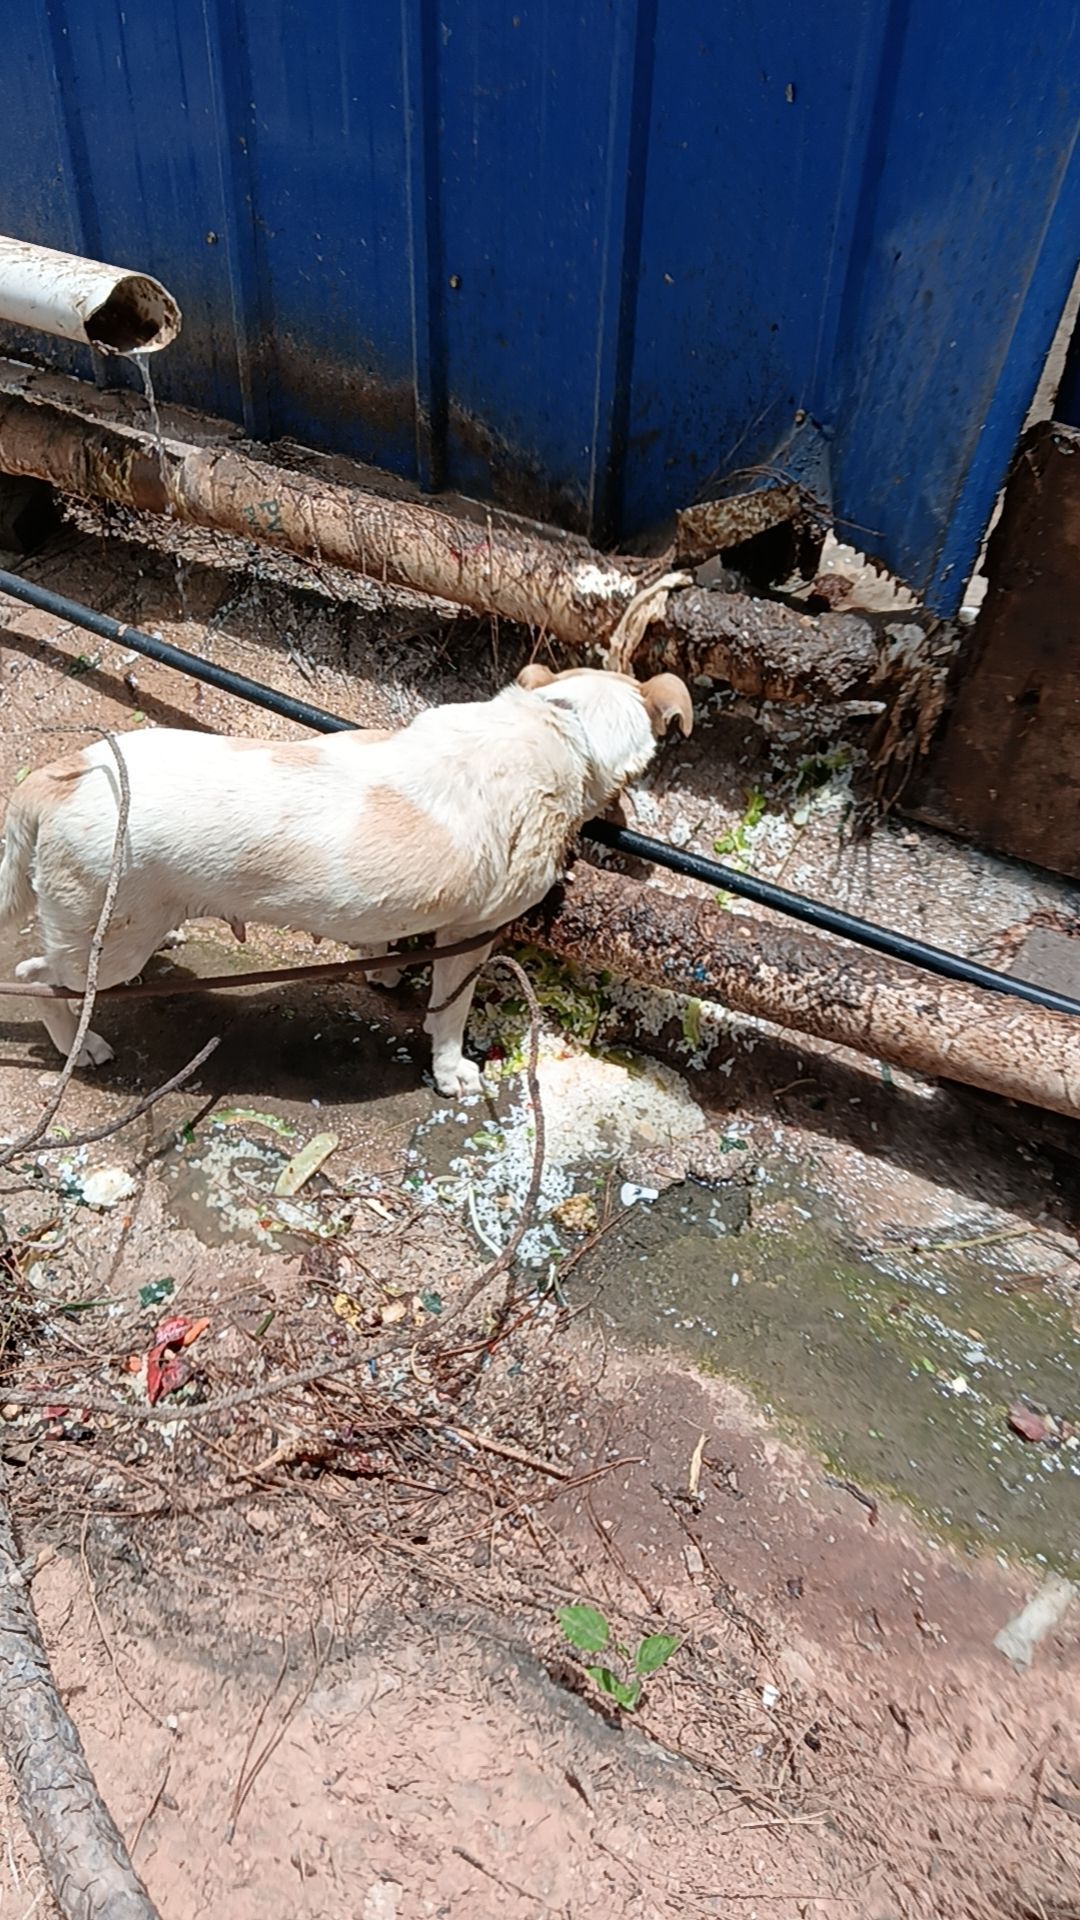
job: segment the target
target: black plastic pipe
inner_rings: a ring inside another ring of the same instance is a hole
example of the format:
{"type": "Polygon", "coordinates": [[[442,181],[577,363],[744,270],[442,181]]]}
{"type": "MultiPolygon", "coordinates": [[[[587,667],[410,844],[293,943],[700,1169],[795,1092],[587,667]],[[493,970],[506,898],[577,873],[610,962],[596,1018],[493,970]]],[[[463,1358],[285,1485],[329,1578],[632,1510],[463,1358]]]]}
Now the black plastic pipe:
{"type": "MultiPolygon", "coordinates": [[[[605,821],[592,821],[582,829],[585,836],[611,849],[749,900],[791,918],[946,979],[1016,998],[1050,1011],[1080,1017],[1080,1002],[1066,995],[989,968],[731,868],[718,861],[674,847],[605,821]]],[[[269,688],[10,573],[0,570],[0,592],[45,612],[317,732],[329,733],[352,730],[356,724],[269,688]]]]}
{"type": "Polygon", "coordinates": [[[605,821],[593,821],[582,830],[588,837],[618,851],[742,897],[799,921],[943,977],[986,990],[1006,993],[1053,1011],[1080,1017],[1080,1001],[1024,980],[1018,979],[795,893],[754,876],[737,872],[714,860],[678,849],[605,821]]]}
{"type": "Polygon", "coordinates": [[[0,569],[0,591],[37,609],[172,668],[206,684],[314,730],[329,732],[347,730],[353,725],[206,660],[40,586],[0,569]]]}

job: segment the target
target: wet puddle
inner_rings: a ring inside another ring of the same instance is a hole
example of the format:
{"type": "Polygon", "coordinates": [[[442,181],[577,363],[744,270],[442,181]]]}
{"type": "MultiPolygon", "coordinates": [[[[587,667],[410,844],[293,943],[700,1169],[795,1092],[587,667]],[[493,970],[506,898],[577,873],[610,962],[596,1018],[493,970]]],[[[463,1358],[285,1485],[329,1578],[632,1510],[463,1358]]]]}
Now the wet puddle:
{"type": "MultiPolygon", "coordinates": [[[[607,1187],[614,1180],[617,1202],[620,1186],[618,1166],[630,1154],[675,1146],[697,1137],[705,1128],[705,1117],[676,1073],[658,1064],[582,1054],[553,1045],[542,1054],[538,1074],[545,1129],[544,1160],[539,1199],[518,1254],[520,1265],[536,1268],[548,1267],[598,1223],[607,1187]]],[[[420,1198],[463,1212],[482,1247],[491,1254],[500,1251],[526,1202],[533,1164],[534,1116],[521,1076],[513,1075],[491,1096],[433,1109],[414,1134],[407,1182],[420,1198]]]]}
{"type": "Polygon", "coordinates": [[[1059,1303],[957,1255],[868,1259],[843,1244],[827,1223],[801,1220],[795,1228],[749,1225],[745,1190],[713,1189],[687,1181],[639,1207],[580,1262],[571,1283],[575,1299],[587,1298],[632,1343],[673,1348],[705,1369],[737,1378],[773,1413],[808,1435],[836,1473],[867,1488],[893,1492],[955,1541],[1016,1553],[1080,1575],[1080,1339],[1059,1303]],[[1007,1410],[1019,1400],[1048,1411],[1060,1422],[1058,1443],[1030,1444],[1009,1429],[1007,1410]]]}
{"type": "Polygon", "coordinates": [[[274,1195],[277,1179],[301,1143],[293,1126],[271,1114],[211,1125],[193,1142],[181,1142],[167,1164],[170,1211],[178,1224],[191,1230],[205,1245],[218,1246],[238,1242],[291,1252],[304,1251],[313,1236],[322,1237],[333,1227],[320,1200],[325,1183],[316,1179],[311,1196],[300,1195],[289,1200],[274,1195]]]}
{"type": "MultiPolygon", "coordinates": [[[[809,1440],[834,1472],[865,1489],[895,1493],[937,1530],[961,1544],[1018,1554],[1080,1576],[1080,1338],[1058,1300],[1005,1263],[959,1250],[859,1249],[846,1242],[830,1200],[787,1172],[765,1187],[723,1179],[724,1153],[715,1185],[687,1180],[658,1192],[626,1185],[625,1168],[640,1153],[695,1152],[709,1125],[680,1076],[654,1063],[590,1055],[547,1043],[540,1072],[547,1138],[542,1193],[518,1258],[542,1282],[610,1207],[630,1204],[622,1219],[577,1263],[567,1283],[573,1302],[588,1301],[628,1343],[668,1347],[699,1367],[743,1381],[771,1414],[809,1440]],[[1008,1411],[1019,1402],[1053,1417],[1049,1439],[1026,1441],[1009,1428],[1008,1411]]],[[[207,1242],[243,1241],[295,1252],[347,1226],[348,1154],[291,1201],[273,1194],[280,1172],[311,1130],[273,1116],[219,1115],[172,1156],[170,1211],[207,1242]]],[[[524,1204],[532,1165],[533,1117],[522,1076],[513,1072],[496,1091],[460,1104],[432,1104],[413,1133],[403,1184],[419,1200],[468,1221],[486,1253],[501,1250],[524,1204]]],[[[374,1130],[384,1138],[416,1112],[415,1066],[381,1035],[374,1130]],[[398,1072],[413,1081],[407,1097],[393,1085],[398,1072]]]]}

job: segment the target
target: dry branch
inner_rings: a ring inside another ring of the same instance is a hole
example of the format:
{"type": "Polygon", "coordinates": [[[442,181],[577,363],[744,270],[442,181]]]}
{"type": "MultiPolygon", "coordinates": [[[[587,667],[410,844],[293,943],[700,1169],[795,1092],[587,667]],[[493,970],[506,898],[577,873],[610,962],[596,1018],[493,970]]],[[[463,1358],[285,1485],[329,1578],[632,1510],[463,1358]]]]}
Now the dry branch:
{"type": "Polygon", "coordinates": [[[940,980],[913,967],[808,934],[771,920],[733,915],[702,899],[676,897],[579,861],[556,905],[539,908],[516,929],[522,937],[595,971],[607,970],[635,981],[717,1003],[736,1012],[852,1048],[865,1055],[934,1078],[949,1079],[1080,1119],[1080,1020],[1035,1008],[1007,997],[940,980]]]}
{"type": "MultiPolygon", "coordinates": [[[[446,1311],[417,1330],[389,1334],[384,1340],[358,1348],[343,1359],[331,1353],[309,1366],[203,1402],[137,1406],[113,1396],[107,1398],[81,1386],[64,1386],[65,1395],[88,1413],[109,1414],[120,1420],[151,1424],[199,1420],[267,1402],[276,1395],[335,1379],[410,1348],[438,1359],[444,1331],[464,1315],[484,1290],[503,1274],[509,1274],[540,1197],[546,1147],[545,1123],[538,1074],[541,1011],[533,987],[520,963],[508,955],[492,955],[484,967],[502,967],[511,973],[524,997],[529,1015],[529,1047],[524,1071],[534,1120],[533,1150],[528,1188],[516,1222],[502,1249],[446,1311]]],[[[5,1386],[4,1399],[15,1406],[44,1407],[55,1398],[56,1388],[30,1390],[5,1386]]],[[[496,1312],[496,1324],[501,1327],[509,1304],[506,1300],[496,1312]]],[[[445,1358],[454,1358],[462,1349],[446,1349],[445,1358]]],[[[495,1336],[489,1332],[485,1345],[495,1336]]]]}
{"type": "Polygon", "coordinates": [[[66,1920],[157,1920],[156,1911],[133,1867],[121,1837],[97,1789],[74,1726],[61,1704],[37,1625],[0,1485],[0,1744],[15,1785],[22,1817],[39,1851],[53,1896],[66,1920]]]}
{"type": "Polygon", "coordinates": [[[740,594],[695,588],[669,596],[664,620],[649,629],[643,647],[652,671],[666,667],[692,679],[701,676],[727,683],[744,695],[782,702],[838,702],[855,699],[883,699],[919,672],[926,637],[918,620],[910,614],[888,620],[855,613],[805,614],[778,602],[740,594]],[[906,634],[907,655],[895,636],[906,634]]]}
{"type": "Polygon", "coordinates": [[[664,664],[686,675],[709,674],[745,694],[782,700],[882,698],[920,684],[928,660],[922,657],[918,616],[889,621],[853,614],[805,615],[771,601],[694,589],[680,592],[662,562],[634,564],[600,553],[578,538],[541,532],[504,514],[483,523],[398,495],[391,497],[274,464],[251,449],[204,440],[201,445],[166,434],[160,448],[151,435],[108,412],[96,390],[61,376],[30,376],[12,363],[0,363],[0,470],[45,480],[65,492],[172,517],[173,521],[251,540],[524,625],[575,650],[599,649],[618,667],[629,668],[644,644],[664,664]],[[897,644],[898,626],[911,636],[897,644]]]}

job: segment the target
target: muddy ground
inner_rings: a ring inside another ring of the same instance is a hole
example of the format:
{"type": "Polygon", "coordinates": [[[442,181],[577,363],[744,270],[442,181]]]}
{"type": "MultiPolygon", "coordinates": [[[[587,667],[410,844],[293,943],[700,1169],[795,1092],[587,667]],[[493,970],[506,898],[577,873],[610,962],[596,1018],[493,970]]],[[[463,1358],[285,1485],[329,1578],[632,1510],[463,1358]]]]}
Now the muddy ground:
{"type": "MultiPolygon", "coordinates": [[[[33,1153],[0,1176],[6,1248],[0,1392],[47,1384],[49,1415],[5,1405],[3,1465],[54,1670],[99,1782],[165,1920],[219,1912],[376,1920],[505,1916],[964,1916],[1056,1920],[1080,1913],[1080,1750],[1075,1607],[1015,1666],[994,1638],[1047,1578],[1077,1575],[1079,1265],[1075,1129],[706,1009],[573,977],[532,958],[545,1016],[540,1080],[551,1150],[518,1267],[462,1305],[509,1232],[527,1190],[532,1146],[521,1010],[505,982],[487,984],[471,1031],[491,1067],[486,1097],[456,1109],[431,1090],[416,984],[388,994],[358,983],[170,997],[98,1013],[117,1061],[72,1083],[59,1118],[69,1137],[114,1119],[217,1035],[221,1043],[196,1079],[109,1140],[33,1153]],[[172,1315],[204,1321],[164,1424],[141,1419],[155,1327],[172,1315]],[[659,1633],[678,1643],[628,1712],[586,1674],[659,1633]],[[320,1132],[338,1144],[293,1203],[273,1194],[283,1166],[320,1132]],[[574,1650],[556,1616],[575,1602],[601,1611],[611,1635],[602,1655],[574,1650]]],[[[860,723],[757,710],[719,695],[634,800],[639,825],[926,937],[1080,992],[1075,890],[898,824],[849,840],[860,723]]],[[[392,723],[436,699],[486,695],[521,663],[519,639],[221,545],[148,541],[136,525],[80,519],[25,566],[35,579],[370,725],[392,723]]],[[[0,787],[104,727],[195,726],[284,737],[296,730],[26,609],[3,613],[0,787]]],[[[0,1008],[0,1099],[8,1136],[33,1123],[58,1068],[25,1000],[0,1008]]],[[[203,924],[153,967],[183,977],[335,955],[295,936],[203,924]]],[[[47,1916],[51,1906],[9,1793],[0,1848],[0,1913],[47,1916]]],[[[32,948],[28,931],[0,942],[0,980],[32,948]]]]}

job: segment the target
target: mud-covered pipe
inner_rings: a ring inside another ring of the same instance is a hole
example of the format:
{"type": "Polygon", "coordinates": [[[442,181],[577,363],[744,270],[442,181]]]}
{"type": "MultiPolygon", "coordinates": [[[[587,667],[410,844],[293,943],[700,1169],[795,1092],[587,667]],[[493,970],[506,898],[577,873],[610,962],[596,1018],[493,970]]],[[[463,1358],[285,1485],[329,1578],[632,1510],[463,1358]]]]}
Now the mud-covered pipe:
{"type": "Polygon", "coordinates": [[[707,901],[673,896],[624,876],[577,863],[560,895],[525,918],[516,929],[521,937],[591,971],[605,970],[644,985],[698,998],[806,1035],[849,1047],[860,1053],[931,1078],[951,1080],[1080,1120],[1080,1021],[935,977],[899,962],[847,948],[781,924],[734,915],[707,901]]]}
{"type": "Polygon", "coordinates": [[[653,578],[573,537],[540,534],[523,522],[466,520],[427,504],[386,496],[282,467],[239,448],[177,440],[166,428],[161,447],[148,432],[100,414],[98,396],[83,383],[51,377],[38,391],[26,369],[0,362],[0,470],[41,478],[67,493],[104,500],[271,546],[532,628],[574,650],[598,649],[612,664],[628,669],[649,654],[685,676],[710,675],[749,695],[787,701],[879,698],[886,703],[918,678],[920,629],[915,616],[907,615],[907,650],[884,625],[856,614],[804,615],[775,602],[676,586],[671,576],[653,578]]]}
{"type": "Polygon", "coordinates": [[[0,321],[87,345],[107,353],[152,353],[172,343],[181,328],[181,312],[176,300],[157,280],[144,273],[75,256],[0,235],[0,321]]]}

